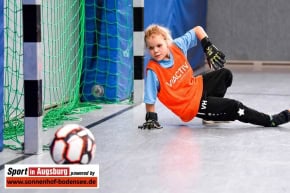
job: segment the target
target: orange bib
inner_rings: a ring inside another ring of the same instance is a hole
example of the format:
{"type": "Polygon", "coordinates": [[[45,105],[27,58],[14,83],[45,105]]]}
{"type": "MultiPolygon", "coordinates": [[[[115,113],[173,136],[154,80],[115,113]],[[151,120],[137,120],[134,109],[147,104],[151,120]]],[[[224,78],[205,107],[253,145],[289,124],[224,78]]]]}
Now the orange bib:
{"type": "Polygon", "coordinates": [[[193,71],[187,59],[180,49],[175,45],[170,46],[170,50],[173,56],[174,62],[173,66],[169,68],[164,68],[156,62],[152,60],[149,61],[147,68],[153,70],[156,74],[160,85],[160,89],[157,96],[162,103],[174,113],[181,118],[182,121],[187,122],[193,119],[196,115],[198,111],[202,94],[203,86],[202,76],[193,77],[193,71]]]}

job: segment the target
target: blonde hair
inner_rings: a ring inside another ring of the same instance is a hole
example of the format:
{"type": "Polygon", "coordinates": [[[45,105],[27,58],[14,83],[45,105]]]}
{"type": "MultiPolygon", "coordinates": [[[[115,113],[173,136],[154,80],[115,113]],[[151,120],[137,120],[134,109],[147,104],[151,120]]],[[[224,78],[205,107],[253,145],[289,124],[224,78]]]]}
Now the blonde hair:
{"type": "Polygon", "coordinates": [[[159,35],[163,36],[164,40],[168,43],[168,45],[172,43],[173,40],[171,34],[170,30],[167,28],[156,24],[152,24],[150,25],[145,29],[145,33],[144,38],[145,46],[147,47],[146,39],[153,35],[153,34],[158,35],[159,35]]]}

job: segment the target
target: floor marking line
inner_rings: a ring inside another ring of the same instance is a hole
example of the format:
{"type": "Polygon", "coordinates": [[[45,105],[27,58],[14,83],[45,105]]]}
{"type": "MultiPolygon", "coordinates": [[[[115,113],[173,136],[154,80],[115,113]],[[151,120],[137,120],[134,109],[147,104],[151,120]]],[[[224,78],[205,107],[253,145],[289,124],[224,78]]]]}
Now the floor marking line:
{"type": "MultiPolygon", "coordinates": [[[[100,124],[121,114],[129,110],[138,106],[140,104],[136,104],[132,105],[115,113],[97,121],[86,126],[88,128],[90,128],[100,124]]],[[[5,163],[0,165],[0,171],[3,170],[6,164],[14,164],[18,162],[22,161],[32,156],[33,154],[31,155],[23,155],[14,159],[11,160],[5,163]]]]}

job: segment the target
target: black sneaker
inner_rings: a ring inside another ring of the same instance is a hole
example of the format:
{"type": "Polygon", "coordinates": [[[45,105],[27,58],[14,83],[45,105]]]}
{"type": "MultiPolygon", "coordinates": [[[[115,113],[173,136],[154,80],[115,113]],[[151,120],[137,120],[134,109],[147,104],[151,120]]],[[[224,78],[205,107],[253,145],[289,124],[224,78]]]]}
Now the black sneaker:
{"type": "Polygon", "coordinates": [[[283,111],[278,114],[272,115],[271,124],[272,127],[275,127],[282,124],[286,123],[290,121],[290,112],[289,110],[285,110],[283,111]]]}

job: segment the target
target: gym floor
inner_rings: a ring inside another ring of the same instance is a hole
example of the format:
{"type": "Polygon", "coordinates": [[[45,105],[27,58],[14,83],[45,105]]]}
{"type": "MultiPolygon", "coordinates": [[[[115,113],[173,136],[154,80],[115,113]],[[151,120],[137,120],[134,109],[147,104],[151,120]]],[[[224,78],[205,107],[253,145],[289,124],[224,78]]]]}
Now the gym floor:
{"type": "MultiPolygon", "coordinates": [[[[279,193],[290,192],[290,123],[274,128],[266,128],[239,122],[221,123],[210,125],[203,125],[201,119],[195,119],[187,123],[182,122],[161,104],[157,103],[157,110],[160,122],[164,128],[160,130],[141,130],[136,128],[144,122],[145,110],[145,104],[138,104],[134,106],[124,105],[104,105],[102,109],[80,116],[83,120],[78,123],[89,128],[93,133],[96,139],[97,148],[95,157],[91,164],[99,164],[100,170],[100,189],[29,189],[29,193],[46,193],[50,192],[73,193],[159,193],[246,193],[279,193]]],[[[229,89],[226,97],[239,100],[248,106],[263,112],[273,114],[290,108],[290,68],[283,66],[257,68],[250,66],[231,65],[227,67],[232,70],[234,76],[233,85],[229,89]]],[[[39,155],[25,156],[20,152],[5,149],[0,154],[0,192],[22,193],[24,189],[4,189],[4,164],[52,164],[48,150],[39,155]]],[[[43,139],[44,145],[50,141],[54,133],[54,129],[45,132],[43,139]]]]}

